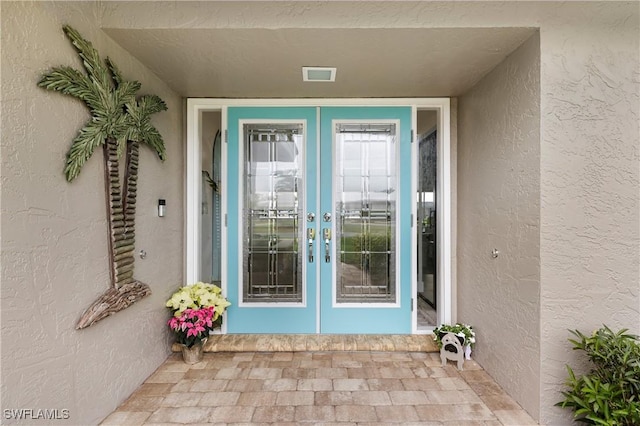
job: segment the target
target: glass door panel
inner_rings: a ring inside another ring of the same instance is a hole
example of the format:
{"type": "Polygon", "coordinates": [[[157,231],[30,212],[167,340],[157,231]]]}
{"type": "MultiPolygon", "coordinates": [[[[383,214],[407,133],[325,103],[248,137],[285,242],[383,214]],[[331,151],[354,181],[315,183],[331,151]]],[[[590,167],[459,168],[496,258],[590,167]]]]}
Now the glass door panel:
{"type": "Polygon", "coordinates": [[[300,236],[303,232],[301,218],[304,203],[303,176],[303,127],[301,123],[281,124],[243,124],[244,154],[244,195],[246,207],[243,211],[243,228],[244,232],[243,257],[247,273],[243,274],[243,303],[261,302],[302,302],[302,256],[298,251],[300,236]]]}
{"type": "MultiPolygon", "coordinates": [[[[437,325],[438,303],[437,285],[438,277],[437,270],[438,246],[436,226],[437,222],[437,201],[438,197],[437,190],[437,128],[418,136],[418,147],[417,192],[416,196],[417,212],[417,279],[417,329],[426,331],[432,329],[437,325]]],[[[435,115],[435,111],[421,111],[418,116],[418,127],[420,127],[420,118],[430,114],[435,115]]],[[[435,117],[431,120],[435,121],[435,117]]]]}
{"type": "Polygon", "coordinates": [[[342,124],[336,124],[335,133],[335,188],[336,250],[339,254],[336,266],[337,288],[336,303],[396,303],[395,255],[396,251],[395,229],[396,221],[395,209],[396,173],[396,124],[342,124]]]}

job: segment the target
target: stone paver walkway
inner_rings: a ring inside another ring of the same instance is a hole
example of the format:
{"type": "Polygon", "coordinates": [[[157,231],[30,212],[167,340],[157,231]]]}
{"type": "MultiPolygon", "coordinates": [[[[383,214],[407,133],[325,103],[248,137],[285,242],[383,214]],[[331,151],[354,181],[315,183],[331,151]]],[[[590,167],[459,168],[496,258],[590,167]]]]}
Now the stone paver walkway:
{"type": "MultiPolygon", "coordinates": [[[[384,335],[368,334],[364,335],[352,334],[340,334],[336,335],[326,334],[214,334],[209,336],[208,340],[204,346],[204,352],[317,352],[340,351],[359,351],[392,352],[400,351],[411,352],[438,352],[438,348],[432,336],[427,334],[397,335],[384,335]]],[[[173,352],[180,352],[181,348],[179,344],[174,343],[173,352]]]]}
{"type": "Polygon", "coordinates": [[[174,354],[126,401],[103,421],[103,425],[218,424],[300,424],[383,425],[394,423],[421,425],[533,425],[538,424],[516,403],[473,361],[465,361],[465,370],[459,373],[452,364],[442,367],[438,353],[410,352],[242,352],[206,353],[203,362],[193,365],[184,364],[180,354],[174,354]]]}

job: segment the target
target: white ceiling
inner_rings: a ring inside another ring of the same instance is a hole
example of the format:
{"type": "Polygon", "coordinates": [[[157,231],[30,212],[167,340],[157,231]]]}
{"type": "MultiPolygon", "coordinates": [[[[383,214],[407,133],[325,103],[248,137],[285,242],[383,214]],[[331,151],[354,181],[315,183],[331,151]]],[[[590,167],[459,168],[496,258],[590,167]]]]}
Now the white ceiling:
{"type": "Polygon", "coordinates": [[[325,28],[245,29],[130,29],[104,28],[106,33],[154,72],[174,90],[184,97],[280,98],[331,97],[418,97],[457,96],[464,93],[535,32],[532,28],[350,28],[330,29],[325,28]],[[301,66],[332,66],[338,69],[335,83],[302,82],[301,66]]]}

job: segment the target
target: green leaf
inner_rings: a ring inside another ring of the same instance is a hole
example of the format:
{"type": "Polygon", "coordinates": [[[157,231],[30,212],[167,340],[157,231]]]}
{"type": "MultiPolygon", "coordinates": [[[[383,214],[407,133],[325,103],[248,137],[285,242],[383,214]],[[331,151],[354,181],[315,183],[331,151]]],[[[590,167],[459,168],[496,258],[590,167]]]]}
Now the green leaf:
{"type": "Polygon", "coordinates": [[[100,126],[93,122],[88,122],[81,130],[74,140],[69,151],[68,150],[66,165],[64,171],[67,181],[71,182],[78,176],[82,167],[91,156],[96,147],[103,145],[107,137],[103,132],[100,126]]]}
{"type": "Polygon", "coordinates": [[[151,116],[152,114],[168,110],[166,103],[159,97],[155,95],[144,95],[139,98],[138,103],[140,109],[143,116],[151,116]]]}
{"type": "Polygon", "coordinates": [[[76,49],[83,62],[84,67],[90,77],[95,81],[97,85],[106,88],[111,86],[111,79],[107,67],[104,66],[97,51],[93,47],[91,43],[83,38],[75,29],[67,25],[64,25],[63,30],[76,49]]]}
{"type": "Polygon", "coordinates": [[[166,160],[166,152],[163,140],[160,134],[156,129],[152,127],[146,131],[146,136],[144,140],[148,145],[154,149],[158,156],[162,161],[166,160]]]}
{"type": "Polygon", "coordinates": [[[80,72],[70,67],[64,66],[54,68],[49,72],[44,74],[38,83],[38,86],[51,90],[58,91],[64,94],[70,95],[82,99],[86,96],[85,93],[90,91],[90,80],[80,72]]]}
{"type": "Polygon", "coordinates": [[[108,57],[106,57],[105,61],[111,73],[113,79],[117,88],[124,80],[122,74],[119,69],[112,60],[108,57]]]}
{"type": "Polygon", "coordinates": [[[166,158],[166,152],[163,139],[159,132],[151,123],[151,115],[157,112],[163,111],[168,108],[162,99],[155,95],[144,95],[137,99],[136,102],[130,102],[126,104],[127,113],[131,120],[132,128],[129,135],[129,139],[133,140],[146,144],[155,150],[160,159],[164,161],[166,158]]]}

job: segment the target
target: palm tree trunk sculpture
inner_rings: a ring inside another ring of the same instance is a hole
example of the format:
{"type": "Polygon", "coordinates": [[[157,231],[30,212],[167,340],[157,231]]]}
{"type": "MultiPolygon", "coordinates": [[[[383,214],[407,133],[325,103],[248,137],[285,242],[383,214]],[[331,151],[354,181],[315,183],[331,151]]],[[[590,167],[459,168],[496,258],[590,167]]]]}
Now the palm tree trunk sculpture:
{"type": "Polygon", "coordinates": [[[139,145],[137,141],[129,141],[127,144],[126,159],[126,172],[123,192],[124,196],[122,208],[124,219],[116,223],[114,221],[114,230],[116,234],[114,240],[114,256],[115,280],[116,286],[123,284],[127,284],[133,281],[134,266],[135,230],[135,220],[136,202],[139,154],[139,145]]]}
{"type": "Polygon", "coordinates": [[[85,102],[92,115],[91,119],[80,131],[74,140],[68,153],[64,172],[69,183],[75,179],[83,166],[98,146],[103,145],[107,215],[109,234],[110,287],[85,310],[76,326],[77,330],[85,328],[108,316],[125,308],[151,293],[150,286],[134,279],[135,211],[139,162],[139,143],[145,143],[154,149],[162,161],[166,157],[163,138],[150,121],[151,114],[167,109],[165,103],[156,95],[147,95],[136,98],[136,94],[141,85],[138,81],[125,81],[120,72],[107,57],[105,67],[96,50],[71,27],[65,26],[63,30],[72,43],[82,60],[86,74],[69,67],[57,67],[46,73],[38,83],[41,87],[75,97],[85,102]],[[119,158],[122,151],[126,151],[126,170],[123,189],[120,182],[119,158]]]}

